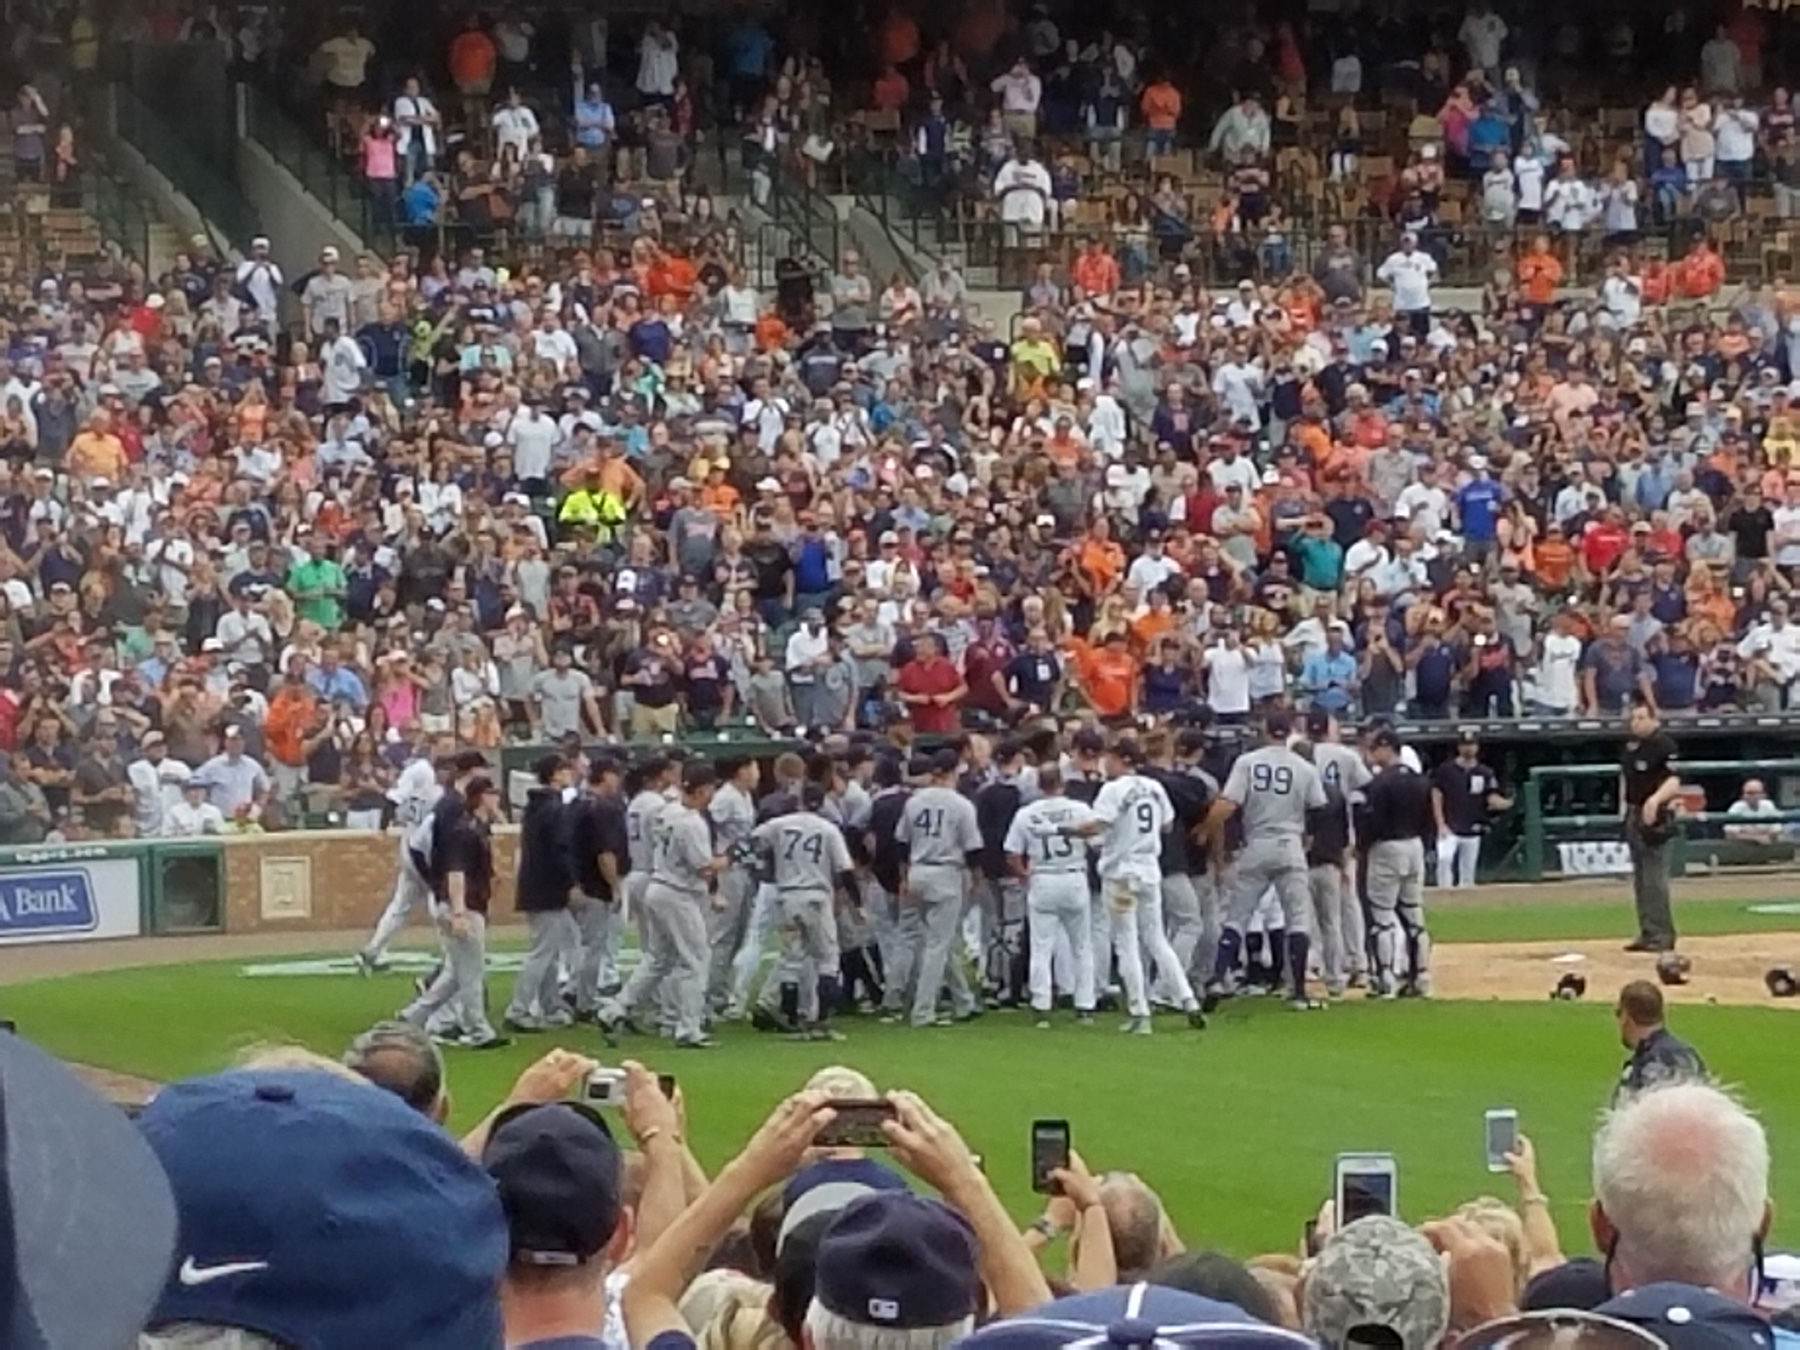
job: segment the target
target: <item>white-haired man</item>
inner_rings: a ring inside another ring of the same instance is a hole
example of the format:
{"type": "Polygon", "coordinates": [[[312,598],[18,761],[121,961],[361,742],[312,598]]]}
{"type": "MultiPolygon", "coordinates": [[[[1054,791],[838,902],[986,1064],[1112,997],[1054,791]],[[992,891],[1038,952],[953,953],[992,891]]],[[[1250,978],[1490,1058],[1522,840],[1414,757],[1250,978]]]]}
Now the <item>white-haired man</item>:
{"type": "Polygon", "coordinates": [[[1597,1246],[1604,1255],[1611,1288],[1616,1294],[1660,1281],[1712,1288],[1745,1304],[1755,1299],[1760,1251],[1773,1217],[1769,1194],[1770,1150],[1763,1126],[1727,1093],[1705,1083],[1679,1082],[1651,1088],[1614,1108],[1603,1121],[1593,1143],[1590,1227],[1597,1246]]]}

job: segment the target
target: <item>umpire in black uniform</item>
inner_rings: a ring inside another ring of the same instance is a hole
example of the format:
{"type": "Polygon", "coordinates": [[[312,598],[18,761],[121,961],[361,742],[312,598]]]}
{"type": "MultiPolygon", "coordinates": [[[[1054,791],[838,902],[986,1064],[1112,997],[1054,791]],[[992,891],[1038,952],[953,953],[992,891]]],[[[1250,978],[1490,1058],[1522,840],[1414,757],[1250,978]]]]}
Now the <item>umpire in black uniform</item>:
{"type": "Polygon", "coordinates": [[[1629,736],[1624,745],[1621,768],[1621,792],[1624,835],[1631,855],[1633,892],[1639,933],[1624,949],[1631,952],[1663,953],[1675,950],[1677,937],[1672,911],[1669,881],[1669,857],[1674,836],[1674,811],[1681,784],[1674,766],[1678,751],[1673,739],[1663,730],[1652,705],[1641,696],[1633,700],[1629,713],[1629,736]]]}

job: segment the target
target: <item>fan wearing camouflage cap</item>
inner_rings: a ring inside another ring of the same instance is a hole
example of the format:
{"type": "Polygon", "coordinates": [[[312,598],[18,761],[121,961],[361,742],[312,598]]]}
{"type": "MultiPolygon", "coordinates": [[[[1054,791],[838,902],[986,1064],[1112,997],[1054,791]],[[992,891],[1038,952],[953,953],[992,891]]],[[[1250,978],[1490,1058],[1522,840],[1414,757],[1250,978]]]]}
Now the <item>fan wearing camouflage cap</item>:
{"type": "Polygon", "coordinates": [[[1450,1324],[1450,1290],[1444,1262],[1427,1238],[1392,1216],[1372,1215],[1350,1223],[1326,1240],[1306,1276],[1302,1301],[1303,1328],[1327,1350],[1379,1346],[1392,1350],[1437,1350],[1450,1324]]]}

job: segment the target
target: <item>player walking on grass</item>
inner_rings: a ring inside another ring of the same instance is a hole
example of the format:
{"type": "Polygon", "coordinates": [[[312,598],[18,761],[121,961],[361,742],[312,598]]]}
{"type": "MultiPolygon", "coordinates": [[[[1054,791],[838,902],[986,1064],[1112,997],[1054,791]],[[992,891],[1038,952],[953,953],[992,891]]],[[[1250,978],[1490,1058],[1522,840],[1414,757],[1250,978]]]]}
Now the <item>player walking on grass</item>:
{"type": "MultiPolygon", "coordinates": [[[[729,999],[723,1017],[733,1021],[745,1015],[753,983],[761,964],[764,947],[774,922],[774,893],[765,874],[757,867],[748,880],[750,899],[744,933],[731,962],[729,999]]],[[[800,795],[806,772],[804,760],[790,752],[777,757],[773,766],[775,786],[756,806],[754,825],[800,808],[800,795]]],[[[754,1020],[758,1026],[773,1030],[780,1024],[779,1010],[783,998],[779,983],[783,972],[775,970],[766,981],[754,1020]]]]}
{"type": "MultiPolygon", "coordinates": [[[[1340,999],[1347,988],[1347,961],[1342,923],[1350,834],[1349,805],[1334,782],[1322,782],[1328,804],[1307,813],[1305,845],[1314,923],[1318,937],[1320,969],[1328,996],[1340,999]]],[[[1292,747],[1297,754],[1315,764],[1318,747],[1307,741],[1298,741],[1292,747]]]]}
{"type": "Polygon", "coordinates": [[[625,906],[624,917],[635,919],[638,931],[639,969],[643,966],[643,954],[649,950],[655,939],[653,931],[655,920],[643,905],[654,859],[658,827],[662,816],[673,804],[669,792],[676,779],[676,766],[672,760],[658,754],[638,765],[635,791],[631,792],[625,811],[625,826],[629,867],[622,884],[625,906]]]}
{"type": "Polygon", "coordinates": [[[1159,973],[1167,971],[1170,991],[1196,1030],[1205,1026],[1202,1010],[1164,932],[1162,916],[1162,835],[1176,822],[1176,813],[1162,785],[1139,771],[1145,760],[1136,742],[1124,738],[1110,746],[1106,756],[1108,779],[1094,801],[1092,821],[1072,828],[1072,834],[1099,837],[1101,902],[1109,913],[1111,946],[1125,991],[1129,1017],[1120,1029],[1130,1034],[1147,1035],[1152,1031],[1143,955],[1148,950],[1159,973]]]}
{"type": "MultiPolygon", "coordinates": [[[[1359,747],[1342,743],[1340,725],[1328,710],[1316,708],[1307,714],[1306,732],[1313,749],[1313,762],[1327,790],[1336,789],[1346,805],[1349,835],[1353,852],[1357,839],[1353,822],[1372,774],[1359,747]]],[[[1343,946],[1347,986],[1354,987],[1366,978],[1369,959],[1364,905],[1356,882],[1362,870],[1354,859],[1347,856],[1344,877],[1339,887],[1338,933],[1343,946]]],[[[1320,896],[1315,886],[1314,896],[1316,905],[1320,896]]]]}
{"type": "Polygon", "coordinates": [[[840,888],[855,898],[856,880],[848,846],[839,828],[818,814],[825,801],[825,790],[815,782],[804,785],[800,809],[758,825],[749,837],[764,860],[775,892],[775,906],[781,922],[784,967],[800,971],[797,1011],[803,1038],[811,1040],[842,1039],[829,1028],[829,1017],[839,998],[839,944],[833,896],[840,888]]]}
{"type": "Polygon", "coordinates": [[[908,852],[901,879],[900,907],[917,907],[917,929],[922,938],[911,1017],[914,1027],[946,1024],[936,1013],[939,992],[948,983],[954,1021],[965,1021],[977,1015],[977,1005],[954,949],[965,905],[970,894],[972,867],[978,863],[982,842],[974,805],[953,786],[961,760],[955,749],[939,749],[930,760],[930,783],[911,796],[894,832],[908,852]]]}
{"type": "Polygon", "coordinates": [[[1369,739],[1369,752],[1377,772],[1368,787],[1367,882],[1375,966],[1369,992],[1370,998],[1421,997],[1428,993],[1430,944],[1424,916],[1425,839],[1436,834],[1428,779],[1402,764],[1400,739],[1391,728],[1381,727],[1369,739]],[[1403,954],[1406,962],[1404,978],[1400,969],[1403,954]]]}
{"type": "Polygon", "coordinates": [[[1038,769],[1039,798],[1019,810],[1009,826],[1003,846],[1013,875],[1025,878],[1029,941],[1029,998],[1038,1028],[1048,1028],[1053,999],[1053,965],[1059,933],[1067,941],[1074,972],[1074,1002],[1078,1023],[1092,1024],[1095,1001],[1095,984],[1087,848],[1074,832],[1094,819],[1092,809],[1065,796],[1060,770],[1053,763],[1038,769]]]}
{"type": "Polygon", "coordinates": [[[728,1001],[733,961],[745,940],[756,879],[747,861],[740,861],[736,849],[748,839],[757,821],[754,793],[760,774],[756,760],[732,757],[718,762],[721,781],[707,810],[714,827],[716,848],[732,863],[719,877],[708,915],[710,961],[707,985],[707,1008],[722,1009],[728,1001]]]}
{"type": "Polygon", "coordinates": [[[519,825],[515,906],[526,916],[531,942],[503,1019],[503,1027],[512,1032],[532,1032],[566,1027],[574,1020],[560,998],[560,972],[564,966],[581,967],[580,933],[570,907],[576,892],[564,791],[569,782],[570,766],[561,755],[553,752],[539,758],[533,767],[536,784],[530,791],[519,825]]]}
{"type": "Polygon", "coordinates": [[[569,968],[577,1019],[591,1021],[602,995],[616,993],[620,985],[616,959],[622,922],[623,883],[630,867],[625,804],[619,793],[619,769],[616,761],[600,756],[589,766],[587,787],[568,807],[569,841],[577,894],[571,905],[579,936],[579,957],[569,968]]]}
{"type": "Polygon", "coordinates": [[[498,809],[493,781],[479,775],[468,781],[456,796],[454,812],[439,811],[440,827],[430,865],[433,893],[431,911],[443,949],[443,965],[428,987],[400,1014],[401,1018],[432,1033],[440,1042],[475,1049],[495,1048],[511,1043],[493,1030],[485,1012],[485,928],[493,886],[494,867],[490,828],[498,809]]]}
{"type": "Polygon", "coordinates": [[[452,736],[439,734],[430,741],[434,753],[415,756],[402,771],[387,795],[394,806],[393,822],[399,835],[397,874],[392,895],[368,943],[355,957],[360,973],[367,975],[385,967],[387,946],[404,927],[413,908],[429,904],[430,889],[426,878],[414,862],[414,832],[432,814],[432,809],[459,774],[452,736]]]}
{"type": "Polygon", "coordinates": [[[640,928],[645,946],[638,966],[618,997],[602,1006],[597,1019],[610,1045],[616,1030],[640,1005],[664,995],[674,1021],[674,1042],[679,1049],[712,1048],[703,1026],[705,985],[708,963],[705,914],[711,881],[726,867],[726,860],[713,854],[711,826],[705,814],[718,778],[712,765],[695,761],[683,767],[681,802],[667,805],[656,814],[652,854],[643,891],[640,928]]]}
{"type": "Polygon", "coordinates": [[[1318,1007],[1305,992],[1310,945],[1309,919],[1312,902],[1304,842],[1308,812],[1329,804],[1317,770],[1286,744],[1294,727],[1288,713],[1269,713],[1265,724],[1266,744],[1237,757],[1208,819],[1215,829],[1234,813],[1241,817],[1245,844],[1233,868],[1220,946],[1205,996],[1208,1009],[1230,993],[1229,977],[1237,962],[1245,928],[1262,895],[1272,886],[1283,915],[1286,932],[1286,955],[1291,984],[1290,1006],[1300,1010],[1318,1007]]]}

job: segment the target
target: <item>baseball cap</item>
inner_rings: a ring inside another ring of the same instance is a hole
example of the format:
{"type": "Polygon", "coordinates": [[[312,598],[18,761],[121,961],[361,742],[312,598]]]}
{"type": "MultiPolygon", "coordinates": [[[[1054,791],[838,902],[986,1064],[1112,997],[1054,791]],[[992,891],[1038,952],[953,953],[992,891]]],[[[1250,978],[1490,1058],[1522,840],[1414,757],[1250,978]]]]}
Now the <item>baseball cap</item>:
{"type": "Polygon", "coordinates": [[[493,1182],[442,1128],[388,1092],[320,1070],[234,1070],[167,1086],[144,1110],[138,1123],[169,1178],[179,1216],[178,1269],[168,1280],[148,1324],[193,1323],[241,1328],[304,1350],[344,1350],[348,1347],[498,1346],[503,1340],[497,1290],[509,1251],[506,1220],[493,1182]]]}
{"type": "Polygon", "coordinates": [[[623,1156],[602,1116],[582,1103],[527,1104],[503,1113],[494,1122],[481,1162],[497,1189],[509,1228],[512,1260],[528,1265],[571,1266],[585,1263],[606,1248],[616,1231],[622,1210],[623,1156]]]}
{"type": "Polygon", "coordinates": [[[834,1219],[822,1237],[817,1257],[814,1298],[824,1309],[857,1325],[899,1330],[949,1326],[974,1315],[978,1306],[977,1249],[973,1229],[964,1217],[941,1202],[903,1190],[877,1192],[851,1201],[834,1219]]]}
{"type": "Polygon", "coordinates": [[[958,751],[949,747],[941,747],[931,755],[931,771],[938,774],[955,773],[961,764],[961,757],[958,751]]]}
{"type": "Polygon", "coordinates": [[[1384,748],[1398,750],[1402,746],[1397,734],[1391,727],[1382,726],[1377,728],[1369,735],[1368,743],[1371,748],[1384,748]]]}
{"type": "Polygon", "coordinates": [[[990,1324],[961,1343],[971,1350],[1063,1350],[1078,1347],[1106,1350],[1116,1347],[1145,1347],[1149,1350],[1167,1350],[1180,1346],[1199,1346],[1214,1350],[1283,1350],[1287,1347],[1311,1347],[1313,1342],[1300,1334],[1261,1323],[1236,1305],[1170,1288],[1140,1283],[1129,1286],[1120,1285],[1058,1299],[1020,1316],[990,1324]]]}
{"type": "Polygon", "coordinates": [[[1398,1350],[1435,1350],[1446,1332],[1449,1315],[1449,1289],[1444,1265],[1428,1239],[1391,1216],[1372,1215],[1348,1224],[1325,1242],[1305,1283],[1302,1323],[1326,1350],[1367,1342],[1364,1333],[1373,1328],[1392,1334],[1398,1350]]]}
{"type": "Polygon", "coordinates": [[[777,1239],[778,1252],[800,1226],[819,1215],[836,1214],[857,1199],[882,1191],[907,1190],[906,1183],[900,1176],[880,1163],[868,1158],[824,1158],[803,1168],[792,1177],[783,1189],[783,1215],[777,1239]]]}
{"type": "Polygon", "coordinates": [[[133,1344],[168,1275],[176,1234],[176,1204],[155,1155],[124,1113],[84,1084],[59,1061],[15,1034],[0,1034],[0,1186],[0,1256],[4,1257],[0,1342],[22,1349],[133,1344]]]}
{"type": "Polygon", "coordinates": [[[1104,748],[1105,740],[1101,732],[1091,727],[1082,727],[1076,731],[1070,739],[1070,748],[1075,752],[1091,754],[1100,752],[1104,748]]]}
{"type": "Polygon", "coordinates": [[[1328,709],[1315,706],[1308,710],[1305,717],[1305,728],[1308,736],[1316,741],[1329,735],[1332,715],[1328,709]]]}
{"type": "Polygon", "coordinates": [[[1594,1311],[1650,1332],[1672,1350],[1770,1350],[1774,1343],[1774,1331],[1768,1322],[1751,1308],[1714,1290],[1679,1283],[1663,1282],[1643,1286],[1603,1303],[1594,1311]]]}

